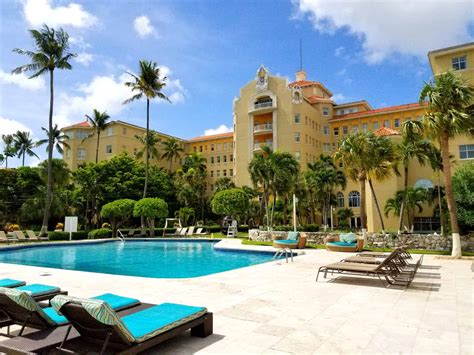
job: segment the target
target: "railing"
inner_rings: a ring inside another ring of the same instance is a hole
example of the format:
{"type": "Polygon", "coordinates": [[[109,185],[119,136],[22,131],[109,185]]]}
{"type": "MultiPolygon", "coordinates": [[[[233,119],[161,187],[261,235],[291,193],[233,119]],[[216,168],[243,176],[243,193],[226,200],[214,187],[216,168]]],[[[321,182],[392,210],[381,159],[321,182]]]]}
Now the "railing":
{"type": "Polygon", "coordinates": [[[123,234],[120,230],[117,230],[117,237],[123,242],[125,242],[125,238],[123,234]]]}
{"type": "Polygon", "coordinates": [[[273,101],[265,101],[263,102],[255,103],[254,105],[254,109],[258,109],[262,108],[271,107],[273,106],[273,101]]]}
{"type": "Polygon", "coordinates": [[[254,146],[254,150],[258,150],[262,149],[262,147],[266,146],[272,148],[273,144],[272,142],[263,142],[261,143],[255,143],[254,146]]]}
{"type": "Polygon", "coordinates": [[[254,125],[254,132],[268,131],[272,131],[273,130],[273,126],[272,123],[266,123],[262,124],[254,125]]]}

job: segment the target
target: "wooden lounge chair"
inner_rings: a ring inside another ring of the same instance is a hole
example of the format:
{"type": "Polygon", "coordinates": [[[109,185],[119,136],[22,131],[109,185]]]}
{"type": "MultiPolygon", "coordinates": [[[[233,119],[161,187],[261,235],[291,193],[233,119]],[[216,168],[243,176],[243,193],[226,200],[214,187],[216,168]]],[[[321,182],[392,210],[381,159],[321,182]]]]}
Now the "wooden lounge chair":
{"type": "Polygon", "coordinates": [[[44,237],[39,236],[41,235],[37,235],[31,230],[26,230],[26,234],[27,234],[29,240],[41,241],[42,240],[49,240],[49,238],[48,236],[44,237]]]}
{"type": "Polygon", "coordinates": [[[177,304],[167,303],[160,304],[124,317],[121,317],[103,302],[64,296],[57,296],[52,302],[55,309],[66,317],[71,323],[62,343],[57,350],[68,352],[68,347],[69,332],[74,328],[82,335],[78,340],[84,342],[83,346],[89,342],[101,344],[101,355],[109,348],[113,349],[114,353],[123,354],[134,354],[155,346],[190,329],[193,336],[206,337],[213,333],[213,316],[203,307],[195,307],[177,304]]]}

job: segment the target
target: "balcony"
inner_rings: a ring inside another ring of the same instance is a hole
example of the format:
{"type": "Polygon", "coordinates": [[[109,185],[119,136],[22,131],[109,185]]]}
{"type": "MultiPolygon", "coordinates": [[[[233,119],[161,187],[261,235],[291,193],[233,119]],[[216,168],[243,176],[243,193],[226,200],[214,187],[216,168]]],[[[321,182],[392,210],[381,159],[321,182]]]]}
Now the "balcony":
{"type": "Polygon", "coordinates": [[[271,112],[277,108],[277,106],[276,99],[272,99],[268,97],[262,100],[259,100],[254,102],[249,105],[249,109],[248,113],[256,113],[261,114],[271,112]]]}
{"type": "Polygon", "coordinates": [[[258,142],[254,144],[254,151],[258,151],[262,149],[265,145],[266,146],[270,148],[274,147],[273,146],[273,142],[272,141],[268,141],[266,142],[258,142]]]}
{"type": "Polygon", "coordinates": [[[253,130],[254,134],[260,134],[269,133],[273,132],[273,127],[272,123],[268,122],[269,123],[266,123],[254,125],[254,129],[253,130]]]}

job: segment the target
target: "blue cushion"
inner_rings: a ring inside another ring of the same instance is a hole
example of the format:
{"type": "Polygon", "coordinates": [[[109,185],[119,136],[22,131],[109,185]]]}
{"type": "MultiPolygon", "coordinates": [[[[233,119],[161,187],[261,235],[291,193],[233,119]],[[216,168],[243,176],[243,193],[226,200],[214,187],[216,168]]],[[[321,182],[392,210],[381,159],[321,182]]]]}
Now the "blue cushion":
{"type": "Polygon", "coordinates": [[[353,233],[348,233],[346,234],[341,234],[339,238],[341,242],[351,243],[355,243],[357,240],[357,236],[353,233]]]}
{"type": "Polygon", "coordinates": [[[26,283],[23,281],[7,278],[3,278],[5,279],[0,279],[0,287],[2,287],[11,288],[25,285],[26,283]]]}
{"type": "Polygon", "coordinates": [[[123,317],[122,320],[132,335],[137,339],[171,324],[191,316],[196,313],[204,311],[205,307],[196,307],[170,303],[164,303],[133,314],[123,317]]]}
{"type": "Polygon", "coordinates": [[[288,233],[287,240],[292,240],[297,241],[299,236],[299,232],[298,232],[293,231],[288,233]]]}
{"type": "Polygon", "coordinates": [[[91,298],[104,301],[108,303],[112,309],[117,310],[118,310],[140,304],[140,301],[137,299],[125,297],[117,295],[111,293],[108,293],[97,296],[91,298]]]}
{"type": "Polygon", "coordinates": [[[47,307],[49,308],[43,308],[43,312],[44,312],[58,325],[62,325],[68,323],[68,320],[63,316],[58,314],[56,310],[52,307],[47,307]]]}
{"type": "Polygon", "coordinates": [[[285,239],[287,240],[275,240],[274,243],[279,244],[286,244],[290,245],[290,244],[292,245],[297,244],[297,240],[285,239]]]}
{"type": "Polygon", "coordinates": [[[340,242],[328,242],[327,244],[343,247],[354,247],[358,244],[354,243],[340,242]]]}
{"type": "Polygon", "coordinates": [[[40,284],[33,284],[29,285],[23,286],[17,288],[17,290],[24,291],[32,295],[33,296],[38,296],[51,293],[58,292],[60,291],[60,288],[58,287],[40,284]]]}

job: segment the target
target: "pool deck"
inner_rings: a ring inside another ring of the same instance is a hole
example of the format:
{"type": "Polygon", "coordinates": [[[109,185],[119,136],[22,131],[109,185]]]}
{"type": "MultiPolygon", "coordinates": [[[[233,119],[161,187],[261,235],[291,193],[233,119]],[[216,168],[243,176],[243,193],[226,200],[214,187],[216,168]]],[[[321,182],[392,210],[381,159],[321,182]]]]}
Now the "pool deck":
{"type": "MultiPolygon", "coordinates": [[[[204,339],[190,337],[188,333],[169,341],[156,349],[160,354],[223,353],[228,354],[345,353],[420,353],[473,354],[474,323],[473,286],[474,264],[472,260],[448,260],[425,254],[423,264],[409,289],[381,287],[379,280],[357,277],[332,277],[315,282],[317,267],[354,254],[330,252],[323,250],[306,250],[292,262],[286,263],[285,259],[192,279],[158,279],[102,274],[8,264],[0,264],[0,278],[7,277],[26,280],[30,283],[41,283],[60,286],[72,295],[86,297],[108,292],[134,297],[149,303],[173,302],[206,307],[214,313],[214,334],[204,339]]],[[[275,250],[269,247],[240,246],[240,240],[226,240],[219,242],[220,247],[253,250],[275,250]]]]}

